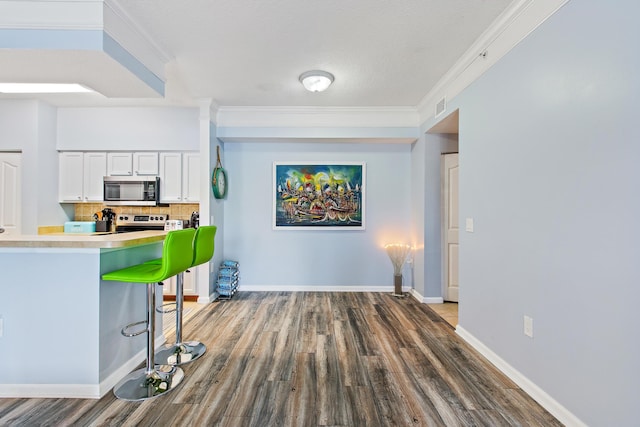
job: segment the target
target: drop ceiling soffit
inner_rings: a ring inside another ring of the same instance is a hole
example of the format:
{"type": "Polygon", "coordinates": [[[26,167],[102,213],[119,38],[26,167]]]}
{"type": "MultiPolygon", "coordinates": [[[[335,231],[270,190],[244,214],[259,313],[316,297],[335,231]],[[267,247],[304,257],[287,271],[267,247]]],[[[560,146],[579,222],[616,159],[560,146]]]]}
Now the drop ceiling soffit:
{"type": "Polygon", "coordinates": [[[219,107],[217,111],[216,122],[219,127],[379,127],[419,127],[419,117],[416,108],[412,107],[219,107]]]}

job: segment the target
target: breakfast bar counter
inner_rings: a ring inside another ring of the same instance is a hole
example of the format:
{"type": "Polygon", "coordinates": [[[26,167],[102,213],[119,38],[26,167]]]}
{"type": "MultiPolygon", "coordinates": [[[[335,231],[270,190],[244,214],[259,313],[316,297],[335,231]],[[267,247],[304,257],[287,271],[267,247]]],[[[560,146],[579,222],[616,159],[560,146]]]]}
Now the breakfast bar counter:
{"type": "Polygon", "coordinates": [[[21,248],[122,248],[140,245],[159,241],[163,241],[167,231],[160,231],[148,230],[131,233],[110,234],[106,233],[61,233],[30,235],[4,236],[0,234],[0,248],[8,248],[6,247],[21,248]]]}
{"type": "MultiPolygon", "coordinates": [[[[100,235],[85,235],[63,234],[0,236],[0,355],[0,397],[55,397],[100,398],[145,359],[145,334],[127,339],[119,333],[124,325],[145,319],[146,286],[131,283],[109,282],[101,280],[102,274],[160,257],[166,231],[141,231],[128,233],[100,235]]],[[[161,315],[158,315],[156,345],[163,344],[161,315]]]]}

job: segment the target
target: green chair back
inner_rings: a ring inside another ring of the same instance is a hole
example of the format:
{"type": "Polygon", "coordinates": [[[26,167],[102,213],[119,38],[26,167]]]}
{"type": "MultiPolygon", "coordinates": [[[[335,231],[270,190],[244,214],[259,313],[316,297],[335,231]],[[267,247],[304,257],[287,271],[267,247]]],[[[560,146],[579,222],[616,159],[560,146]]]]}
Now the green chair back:
{"type": "Polygon", "coordinates": [[[190,267],[193,260],[193,244],[195,229],[189,228],[188,229],[168,231],[164,241],[162,257],[159,262],[147,263],[132,266],[122,269],[107,273],[102,276],[103,280],[139,283],[153,283],[162,281],[184,271],[190,267]]]}
{"type": "Polygon", "coordinates": [[[174,276],[188,269],[191,265],[193,257],[193,242],[196,229],[188,228],[187,229],[168,231],[163,248],[162,263],[163,274],[166,278],[174,276]]]}
{"type": "Polygon", "coordinates": [[[196,266],[209,261],[213,257],[215,244],[215,236],[217,231],[217,227],[212,225],[207,226],[201,226],[197,229],[193,243],[194,253],[193,260],[191,266],[196,266]]]}

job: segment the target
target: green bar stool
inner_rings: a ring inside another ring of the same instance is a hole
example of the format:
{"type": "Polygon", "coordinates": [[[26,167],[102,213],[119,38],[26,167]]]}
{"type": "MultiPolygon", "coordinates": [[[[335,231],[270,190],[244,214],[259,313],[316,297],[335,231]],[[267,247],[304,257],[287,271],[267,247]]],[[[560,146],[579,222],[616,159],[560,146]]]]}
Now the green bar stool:
{"type": "Polygon", "coordinates": [[[195,233],[194,229],[173,230],[167,233],[163,247],[161,262],[156,264],[147,263],[133,266],[107,273],[102,276],[102,280],[147,284],[146,321],[137,322],[126,326],[122,329],[122,334],[129,337],[136,336],[146,332],[147,336],[147,349],[146,366],[131,373],[121,380],[113,389],[115,396],[120,399],[134,401],[144,400],[156,397],[171,390],[180,384],[184,376],[183,370],[175,366],[156,366],[154,358],[155,326],[155,314],[156,284],[185,270],[190,267],[193,259],[193,238],[195,233]],[[130,328],[139,324],[146,324],[145,329],[135,332],[129,332],[130,328]]]}
{"type": "MultiPolygon", "coordinates": [[[[202,343],[198,341],[194,341],[182,342],[182,335],[183,307],[183,273],[178,273],[176,280],[176,342],[172,345],[166,346],[158,351],[155,356],[158,363],[165,365],[181,365],[186,364],[195,360],[202,356],[206,351],[206,346],[202,343]]],[[[212,257],[214,252],[214,242],[217,226],[200,226],[196,231],[193,243],[193,250],[194,256],[190,267],[194,267],[209,261],[212,257]]],[[[156,259],[149,262],[158,262],[156,259]]]]}

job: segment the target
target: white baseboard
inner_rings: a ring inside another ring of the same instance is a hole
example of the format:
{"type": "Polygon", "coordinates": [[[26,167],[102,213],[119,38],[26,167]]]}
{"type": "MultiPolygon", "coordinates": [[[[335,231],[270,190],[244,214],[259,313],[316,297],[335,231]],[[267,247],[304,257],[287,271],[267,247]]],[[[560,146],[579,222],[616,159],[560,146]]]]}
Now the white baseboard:
{"type": "Polygon", "coordinates": [[[458,324],[456,328],[457,334],[464,340],[480,353],[544,408],[566,426],[575,427],[586,427],[588,426],[533,382],[505,361],[480,341],[458,324]]]}
{"type": "Polygon", "coordinates": [[[268,292],[320,292],[393,292],[393,286],[350,286],[322,285],[318,286],[280,285],[243,285],[245,284],[239,286],[239,291],[268,292]]]}
{"type": "Polygon", "coordinates": [[[206,297],[199,296],[196,302],[199,304],[207,304],[212,302],[216,300],[218,296],[218,293],[214,291],[214,292],[209,295],[210,296],[204,296],[206,297]]]}
{"type": "Polygon", "coordinates": [[[442,304],[444,301],[442,297],[425,297],[421,295],[418,291],[414,289],[410,289],[409,292],[418,302],[428,304],[442,304]]]}
{"type": "Polygon", "coordinates": [[[99,386],[95,384],[0,384],[0,398],[83,398],[98,399],[101,397],[99,391],[99,386]]]}
{"type": "MultiPolygon", "coordinates": [[[[131,358],[99,384],[0,384],[0,398],[71,398],[100,399],[106,394],[123,378],[135,369],[146,357],[146,349],[144,349],[131,358]]],[[[156,350],[166,342],[164,335],[156,337],[156,350]]]]}
{"type": "MultiPolygon", "coordinates": [[[[123,378],[131,372],[135,370],[140,363],[146,360],[146,348],[145,348],[131,358],[122,366],[115,371],[100,383],[100,398],[108,392],[123,378]]],[[[166,343],[166,338],[163,333],[155,338],[155,350],[157,350],[166,343]]]]}

